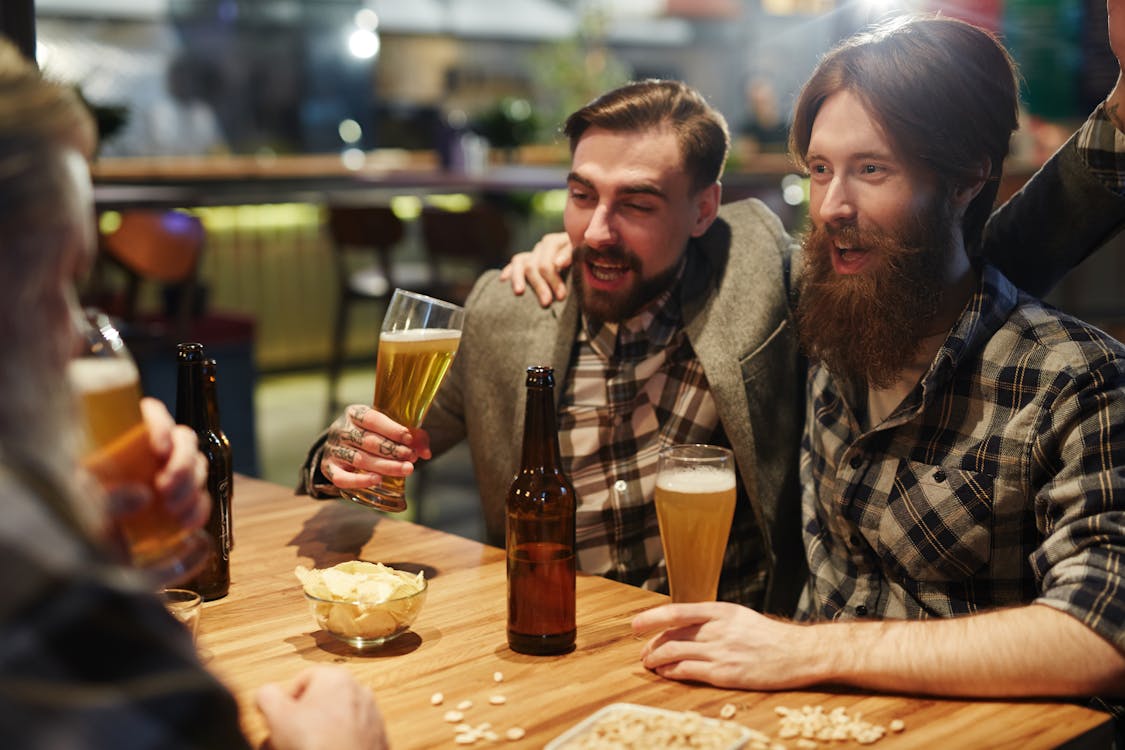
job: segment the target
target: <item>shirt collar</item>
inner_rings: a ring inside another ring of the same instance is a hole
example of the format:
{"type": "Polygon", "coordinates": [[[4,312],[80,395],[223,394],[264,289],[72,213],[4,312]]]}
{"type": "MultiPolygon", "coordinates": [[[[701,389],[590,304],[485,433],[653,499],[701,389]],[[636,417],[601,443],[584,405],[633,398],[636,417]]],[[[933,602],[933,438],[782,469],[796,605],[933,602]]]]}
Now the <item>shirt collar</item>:
{"type": "MultiPolygon", "coordinates": [[[[921,380],[921,400],[919,406],[926,403],[933,395],[942,391],[962,363],[974,357],[1003,325],[1018,303],[1018,290],[999,270],[989,264],[982,264],[978,287],[965,306],[921,380]]],[[[908,398],[908,404],[914,403],[908,398]]]]}
{"type": "Polygon", "coordinates": [[[684,264],[681,264],[680,270],[671,286],[646,305],[632,317],[617,323],[595,322],[582,313],[582,328],[593,349],[604,361],[639,361],[667,347],[677,332],[683,328],[682,313],[678,291],[683,275],[684,264]]]}

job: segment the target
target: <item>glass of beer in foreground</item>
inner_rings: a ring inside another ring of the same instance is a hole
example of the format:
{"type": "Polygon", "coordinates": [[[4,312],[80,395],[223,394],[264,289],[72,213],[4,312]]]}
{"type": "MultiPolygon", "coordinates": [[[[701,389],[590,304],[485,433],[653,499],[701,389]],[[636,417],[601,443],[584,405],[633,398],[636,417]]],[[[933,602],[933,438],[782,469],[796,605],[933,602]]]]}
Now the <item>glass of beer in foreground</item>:
{"type": "Polygon", "coordinates": [[[166,507],[154,486],[154,479],[160,468],[140,408],[139,372],[120,335],[106,315],[95,310],[88,310],[80,321],[83,348],[68,364],[68,379],[79,400],[84,426],[83,465],[108,491],[128,485],[139,500],[138,506],[113,516],[114,529],[123,543],[133,565],[148,574],[155,584],[168,585],[187,579],[201,568],[210,550],[210,541],[203,531],[186,528],[166,507]]]}
{"type": "Polygon", "coordinates": [[[660,452],[655,496],[655,502],[672,602],[715,601],[736,500],[736,476],[732,450],[722,447],[693,444],[669,446],[660,452]]]}
{"type": "MultiPolygon", "coordinates": [[[[402,289],[396,289],[384,317],[379,338],[373,407],[408,428],[418,427],[422,422],[459,346],[464,318],[464,309],[456,305],[402,289]]],[[[404,477],[384,476],[377,486],[356,490],[341,490],[342,495],[358,503],[386,511],[401,511],[407,508],[404,477]]]]}

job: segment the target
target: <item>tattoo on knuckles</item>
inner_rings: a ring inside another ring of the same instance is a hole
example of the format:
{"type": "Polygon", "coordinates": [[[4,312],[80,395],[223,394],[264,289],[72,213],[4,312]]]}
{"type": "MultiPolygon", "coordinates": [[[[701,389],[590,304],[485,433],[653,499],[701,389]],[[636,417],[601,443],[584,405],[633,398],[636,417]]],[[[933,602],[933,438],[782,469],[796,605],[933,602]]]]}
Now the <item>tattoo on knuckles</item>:
{"type": "Polygon", "coordinates": [[[354,449],[341,446],[332,448],[332,455],[349,464],[354,464],[357,453],[354,449]]]}

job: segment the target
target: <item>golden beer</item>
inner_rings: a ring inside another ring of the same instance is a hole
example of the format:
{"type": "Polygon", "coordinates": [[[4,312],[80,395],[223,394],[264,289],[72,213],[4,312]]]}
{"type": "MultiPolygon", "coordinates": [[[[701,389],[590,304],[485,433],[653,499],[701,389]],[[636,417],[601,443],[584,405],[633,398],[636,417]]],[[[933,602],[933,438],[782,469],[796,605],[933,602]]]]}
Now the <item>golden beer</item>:
{"type": "MultiPolygon", "coordinates": [[[[420,328],[395,331],[385,331],[381,334],[378,348],[373,406],[399,423],[412,428],[420,425],[452,361],[460,342],[461,330],[438,328],[420,328]]],[[[405,508],[405,477],[383,476],[379,486],[369,489],[344,491],[344,495],[358,502],[387,510],[400,510],[405,508]]]]}
{"type": "MultiPolygon", "coordinates": [[[[422,422],[459,346],[465,310],[459,306],[424,295],[396,288],[384,316],[378,346],[373,404],[375,409],[408,428],[418,427],[422,422]]],[[[341,496],[363,505],[386,511],[401,511],[407,508],[404,478],[384,475],[375,487],[341,490],[341,496]]],[[[392,454],[383,449],[382,455],[387,458],[392,454]]]]}
{"type": "Polygon", "coordinates": [[[433,328],[384,332],[379,339],[373,407],[409,428],[420,425],[452,361],[460,342],[461,332],[457,330],[433,328]]]}
{"type": "Polygon", "coordinates": [[[149,501],[140,508],[116,519],[135,564],[142,567],[165,556],[190,533],[167,510],[152,485],[160,465],[152,450],[149,433],[141,415],[138,371],[131,360],[123,358],[77,358],[68,364],[68,378],[80,398],[86,437],[83,466],[107,488],[127,483],[143,485],[151,490],[149,501]]]}
{"type": "Polygon", "coordinates": [[[674,602],[714,601],[736,502],[736,482],[733,470],[712,467],[661,469],[657,479],[655,502],[671,596],[674,602]]]}

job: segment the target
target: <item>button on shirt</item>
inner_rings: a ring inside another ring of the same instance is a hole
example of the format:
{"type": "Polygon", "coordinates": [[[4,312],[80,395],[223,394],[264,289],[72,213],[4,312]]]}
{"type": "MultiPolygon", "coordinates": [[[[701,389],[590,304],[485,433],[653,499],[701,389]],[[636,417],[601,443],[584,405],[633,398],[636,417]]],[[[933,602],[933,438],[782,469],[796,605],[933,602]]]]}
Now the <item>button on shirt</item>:
{"type": "Polygon", "coordinates": [[[656,590],[667,590],[658,524],[653,503],[659,450],[669,445],[684,442],[713,442],[719,421],[702,369],[684,333],[678,303],[669,289],[632,318],[617,324],[595,324],[583,318],[559,410],[559,433],[562,458],[579,500],[576,522],[578,564],[582,570],[656,590]]]}
{"type": "Polygon", "coordinates": [[[1053,310],[1017,290],[996,269],[985,267],[977,290],[916,387],[885,420],[866,430],[860,417],[864,406],[821,365],[810,366],[806,425],[801,461],[803,533],[811,574],[797,614],[801,619],[946,617],[1035,602],[1064,610],[1122,649],[1125,641],[1125,482],[1125,347],[1095,328],[1053,310]]]}

